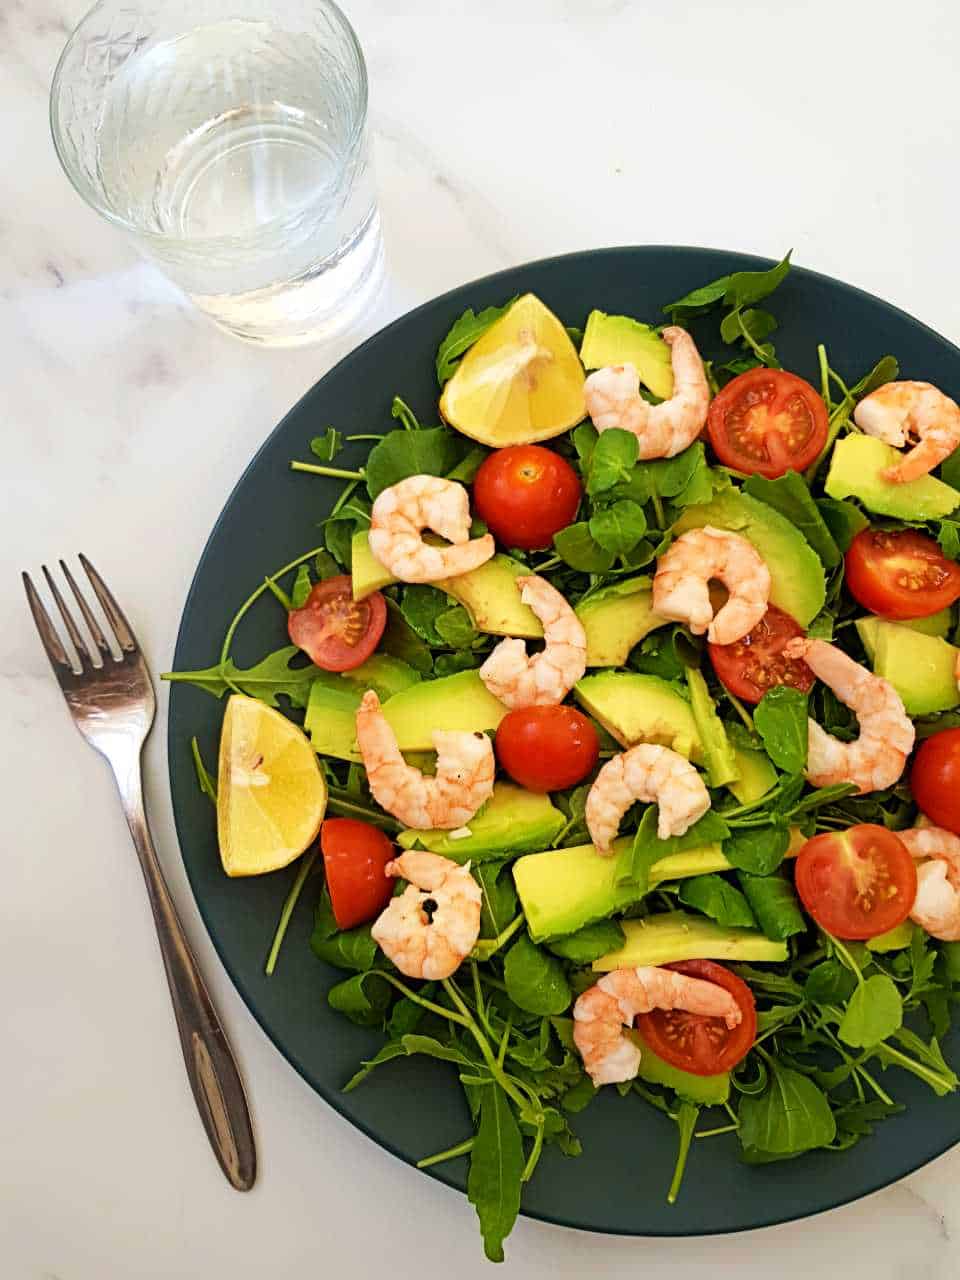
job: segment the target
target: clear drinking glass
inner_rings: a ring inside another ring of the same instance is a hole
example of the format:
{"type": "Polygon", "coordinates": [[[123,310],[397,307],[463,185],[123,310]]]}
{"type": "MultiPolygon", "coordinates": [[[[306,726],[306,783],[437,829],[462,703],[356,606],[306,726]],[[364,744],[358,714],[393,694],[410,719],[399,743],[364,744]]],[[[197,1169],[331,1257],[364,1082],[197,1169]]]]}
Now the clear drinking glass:
{"type": "Polygon", "coordinates": [[[366,140],[367,78],[363,56],[352,28],[337,5],[324,0],[101,0],[80,23],[61,56],[51,89],[51,125],[57,153],[69,178],[86,203],[122,230],[219,325],[237,336],[268,345],[292,345],[331,335],[352,323],[373,299],[382,278],[383,248],[366,140]]]}

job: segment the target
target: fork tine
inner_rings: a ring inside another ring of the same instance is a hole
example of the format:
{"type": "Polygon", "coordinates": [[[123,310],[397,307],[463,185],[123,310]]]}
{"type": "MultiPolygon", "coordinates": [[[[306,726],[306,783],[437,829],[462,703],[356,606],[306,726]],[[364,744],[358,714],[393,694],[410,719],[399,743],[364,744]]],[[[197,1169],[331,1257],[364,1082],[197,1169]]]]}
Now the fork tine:
{"type": "Polygon", "coordinates": [[[89,604],[77,585],[66,563],[61,559],[59,563],[62,572],[75,598],[80,609],[86,625],[96,645],[100,650],[104,659],[110,655],[110,648],[97,619],[90,608],[89,604]]]}
{"type": "Polygon", "coordinates": [[[82,669],[87,665],[91,665],[92,661],[86,644],[47,566],[43,565],[42,570],[48,586],[57,606],[69,637],[76,651],[82,669]]]}
{"type": "Polygon", "coordinates": [[[43,646],[58,679],[66,673],[60,668],[65,668],[67,672],[73,672],[73,666],[64,649],[58,633],[53,625],[28,573],[24,572],[22,578],[30,609],[43,646]]]}
{"type": "Polygon", "coordinates": [[[128,652],[136,651],[138,646],[131,628],[118,604],[102,579],[88,559],[81,553],[78,557],[111,625],[120,648],[128,652]]]}

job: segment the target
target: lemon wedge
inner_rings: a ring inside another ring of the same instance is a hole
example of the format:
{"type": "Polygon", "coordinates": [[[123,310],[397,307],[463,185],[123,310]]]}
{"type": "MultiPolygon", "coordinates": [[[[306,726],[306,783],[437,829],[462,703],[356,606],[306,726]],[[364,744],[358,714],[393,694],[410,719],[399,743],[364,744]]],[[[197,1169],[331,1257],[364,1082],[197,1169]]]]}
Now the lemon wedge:
{"type": "Polygon", "coordinates": [[[492,447],[529,443],[556,436],[582,420],[585,415],[583,388],[585,377],[576,349],[559,319],[532,293],[520,297],[498,321],[469,349],[443,391],[439,406],[445,420],[465,435],[492,447]]]}
{"type": "Polygon", "coordinates": [[[304,852],[315,839],[326,809],[327,787],[316,756],[304,733],[280,713],[254,698],[235,694],[228,700],[221,736],[218,772],[217,824],[220,853],[225,872],[232,877],[257,875],[283,868],[304,852]]]}

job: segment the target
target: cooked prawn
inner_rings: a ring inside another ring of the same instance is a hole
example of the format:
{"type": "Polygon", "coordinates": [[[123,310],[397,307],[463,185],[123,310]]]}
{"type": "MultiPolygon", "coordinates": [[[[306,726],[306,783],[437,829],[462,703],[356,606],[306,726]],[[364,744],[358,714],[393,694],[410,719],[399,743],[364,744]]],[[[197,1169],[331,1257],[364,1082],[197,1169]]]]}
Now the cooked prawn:
{"type": "Polygon", "coordinates": [[[377,694],[369,689],[364,695],[356,715],[357,740],[372,795],[379,805],[412,829],[456,829],[465,825],[492,794],[495,769],[493,748],[489,736],[480,732],[434,730],[433,737],[437,752],[436,776],[427,776],[404,761],[394,733],[382,712],[377,694]]]}
{"type": "Polygon", "coordinates": [[[439,980],[451,976],[473,948],[479,936],[482,894],[467,865],[461,866],[446,858],[426,851],[410,850],[385,865],[386,874],[406,879],[409,884],[401,895],[394,897],[372,926],[371,934],[385,954],[404,975],[416,979],[439,980]]]}
{"type": "Polygon", "coordinates": [[[635,1016],[656,1009],[678,1009],[722,1019],[731,1030],[741,1022],[742,1013],[733,996],[717,984],[663,968],[647,967],[618,969],[606,974],[579,997],[574,1006],[574,1040],[586,1070],[595,1085],[628,1081],[636,1076],[642,1054],[639,1046],[623,1029],[632,1026],[635,1016]]]}
{"type": "Polygon", "coordinates": [[[924,859],[917,868],[917,894],[909,916],[932,936],[944,941],[960,941],[960,837],[938,826],[910,828],[896,833],[914,858],[924,859]]]}
{"type": "Polygon", "coordinates": [[[522,601],[530,607],[543,625],[545,648],[532,657],[527,657],[525,641],[510,637],[499,643],[481,667],[479,673],[484,684],[493,695],[510,708],[559,704],[586,670],[586,634],[578,617],[562,595],[544,579],[534,574],[517,578],[522,601]]]}
{"type": "Polygon", "coordinates": [[[808,720],[808,757],[805,777],[816,787],[851,782],[863,793],[890,787],[899,779],[915,740],[915,730],[899,695],[889,682],[871,673],[834,645],[821,640],[798,637],[788,642],[783,651],[784,657],[802,659],[821,680],[855,713],[860,729],[859,739],[846,744],[831,736],[812,718],[808,720]]]}
{"type": "Polygon", "coordinates": [[[636,367],[631,363],[603,368],[590,374],[584,385],[585,404],[594,425],[600,432],[612,428],[626,429],[638,437],[639,457],[645,459],[675,456],[694,442],[705,424],[710,396],[709,388],[702,360],[690,335],[681,327],[669,326],[663,330],[662,337],[670,347],[675,390],[671,398],[658,405],[651,405],[639,393],[639,379],[636,367]]]}
{"type": "Polygon", "coordinates": [[[682,533],[659,559],[653,582],[653,608],[660,616],[685,623],[695,635],[706,631],[710,642],[723,645],[734,643],[748,633],[765,614],[769,600],[771,581],[769,570],[752,543],[738,534],[708,526],[682,533]],[[728,589],[729,597],[715,615],[710,599],[709,586],[710,580],[718,580],[728,589]]]}
{"type": "Polygon", "coordinates": [[[382,491],[372,504],[369,546],[374,556],[396,578],[404,582],[427,583],[458,576],[477,568],[493,556],[495,549],[494,537],[489,534],[473,539],[469,538],[470,521],[469,500],[466,489],[459,483],[429,475],[413,475],[382,491]],[[432,546],[422,540],[423,529],[430,529],[453,545],[432,546]]]}
{"type": "Polygon", "coordinates": [[[883,478],[896,483],[906,482],[927,474],[960,445],[960,405],[931,384],[919,381],[895,381],[883,385],[860,401],[854,411],[854,421],[866,433],[897,447],[911,446],[898,464],[882,471],[883,478]]]}
{"type": "Polygon", "coordinates": [[[662,839],[682,834],[710,808],[710,796],[698,772],[684,757],[667,747],[648,743],[640,743],[612,757],[601,769],[588,794],[585,807],[585,820],[593,843],[600,854],[608,854],[623,815],[635,801],[658,804],[658,836],[662,839]]]}

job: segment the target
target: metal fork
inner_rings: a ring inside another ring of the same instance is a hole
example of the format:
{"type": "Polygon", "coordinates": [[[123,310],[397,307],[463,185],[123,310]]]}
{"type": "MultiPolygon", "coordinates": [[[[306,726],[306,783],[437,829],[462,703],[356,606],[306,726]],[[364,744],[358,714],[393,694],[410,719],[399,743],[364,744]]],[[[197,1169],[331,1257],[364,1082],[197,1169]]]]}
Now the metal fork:
{"type": "Polygon", "coordinates": [[[111,627],[121,657],[115,658],[92,609],[62,559],[61,571],[74,596],[93,645],[89,647],[46,565],[42,570],[77,658],[68,654],[27,572],[22,575],[29,605],[43,645],[79,732],[110,764],[146,883],[177,1023],[188,1078],[209,1140],[228,1181],[238,1190],[250,1190],[256,1178],[256,1153],[252,1127],[241,1078],[232,1052],[187,941],[159,865],[146,818],[142,793],[141,750],[155,718],[156,700],[147,667],[130,625],[106,585],[87,558],[78,557],[111,627]]]}

